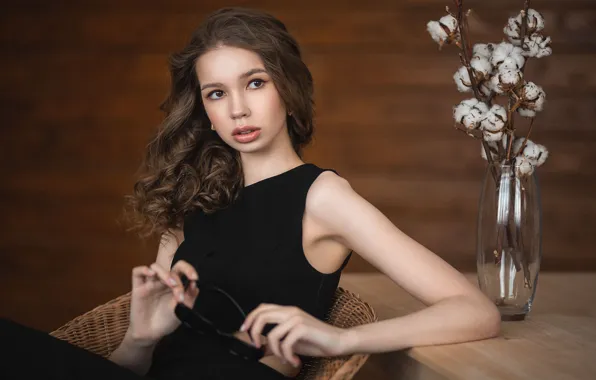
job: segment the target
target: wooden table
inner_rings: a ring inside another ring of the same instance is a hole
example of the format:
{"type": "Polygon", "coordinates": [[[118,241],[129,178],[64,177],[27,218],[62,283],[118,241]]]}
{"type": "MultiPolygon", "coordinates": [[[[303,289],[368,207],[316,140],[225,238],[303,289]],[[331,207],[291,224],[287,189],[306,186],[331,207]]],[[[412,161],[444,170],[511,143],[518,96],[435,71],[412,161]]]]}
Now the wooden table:
{"type": "MultiPolygon", "coordinates": [[[[540,273],[534,306],[526,320],[518,322],[502,322],[501,336],[493,339],[449,345],[418,347],[395,352],[372,355],[355,378],[360,380],[381,379],[534,379],[548,380],[563,379],[596,379],[596,272],[584,273],[540,273]]],[[[377,273],[344,273],[340,282],[341,286],[358,294],[373,307],[381,320],[408,314],[425,306],[391,281],[387,276],[377,273]]],[[[477,286],[475,274],[465,274],[469,280],[477,286]]]]}

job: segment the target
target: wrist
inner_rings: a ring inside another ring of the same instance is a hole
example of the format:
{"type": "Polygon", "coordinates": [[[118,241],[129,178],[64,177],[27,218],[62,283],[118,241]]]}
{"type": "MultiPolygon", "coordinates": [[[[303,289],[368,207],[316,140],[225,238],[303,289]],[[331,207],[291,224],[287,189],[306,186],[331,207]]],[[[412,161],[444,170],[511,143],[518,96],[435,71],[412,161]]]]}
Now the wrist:
{"type": "Polygon", "coordinates": [[[126,332],[121,345],[128,347],[126,348],[139,349],[153,349],[157,345],[158,341],[150,338],[138,336],[129,329],[126,332]]]}
{"type": "Polygon", "coordinates": [[[340,337],[340,351],[341,351],[339,355],[350,355],[355,353],[358,351],[359,341],[359,333],[356,327],[342,329],[340,337]]]}

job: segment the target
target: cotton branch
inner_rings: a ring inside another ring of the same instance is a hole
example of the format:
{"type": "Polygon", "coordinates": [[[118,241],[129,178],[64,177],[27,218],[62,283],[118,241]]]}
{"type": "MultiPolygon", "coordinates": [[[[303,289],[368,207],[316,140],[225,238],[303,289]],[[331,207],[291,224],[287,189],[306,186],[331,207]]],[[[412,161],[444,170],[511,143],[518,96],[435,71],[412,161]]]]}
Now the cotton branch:
{"type": "MultiPolygon", "coordinates": [[[[529,7],[530,7],[530,0],[525,0],[523,10],[521,11],[522,21],[520,31],[520,39],[522,42],[522,50],[523,46],[527,32],[528,24],[527,20],[529,7]]],[[[509,161],[511,159],[510,154],[514,138],[513,136],[514,126],[514,120],[513,112],[511,112],[511,116],[508,121],[508,126],[507,128],[509,137],[507,141],[507,155],[506,159],[509,161]]],[[[508,100],[508,104],[510,111],[513,107],[513,101],[511,95],[508,100]]],[[[523,74],[526,65],[524,65],[520,68],[520,72],[523,74]]]]}
{"type": "MultiPolygon", "coordinates": [[[[464,16],[463,7],[463,0],[453,0],[457,10],[457,14],[456,18],[458,23],[459,33],[461,41],[461,47],[463,54],[460,52],[460,59],[467,70],[470,78],[471,87],[477,100],[486,103],[488,107],[490,105],[486,98],[481,95],[477,81],[473,71],[470,65],[471,55],[472,51],[468,36],[468,31],[467,14],[464,16]]],[[[498,177],[490,151],[488,144],[485,139],[481,139],[482,146],[485,151],[495,182],[498,182],[498,177]]]]}

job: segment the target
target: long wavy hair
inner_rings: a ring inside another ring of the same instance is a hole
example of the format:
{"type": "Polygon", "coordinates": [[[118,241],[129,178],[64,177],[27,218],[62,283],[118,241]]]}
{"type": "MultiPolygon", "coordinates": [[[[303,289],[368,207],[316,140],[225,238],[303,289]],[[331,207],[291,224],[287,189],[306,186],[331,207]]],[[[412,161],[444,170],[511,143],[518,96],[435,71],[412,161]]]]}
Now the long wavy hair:
{"type": "Polygon", "coordinates": [[[211,49],[223,46],[238,47],[252,51],[259,55],[287,109],[292,111],[292,115],[287,117],[287,128],[294,149],[301,158],[303,149],[311,140],[314,128],[313,80],[310,71],[302,60],[300,48],[283,23],[270,14],[261,11],[239,7],[226,7],[211,13],[193,33],[189,42],[182,50],[171,55],[169,61],[171,87],[168,96],[160,106],[165,115],[156,135],[148,144],[146,154],[139,170],[139,177],[134,186],[133,194],[125,197],[124,217],[129,225],[129,230],[137,230],[140,237],[158,236],[169,230],[181,228],[186,215],[197,208],[206,213],[212,213],[236,200],[245,183],[239,152],[229,146],[213,131],[200,97],[200,87],[195,68],[197,59],[211,49]]]}

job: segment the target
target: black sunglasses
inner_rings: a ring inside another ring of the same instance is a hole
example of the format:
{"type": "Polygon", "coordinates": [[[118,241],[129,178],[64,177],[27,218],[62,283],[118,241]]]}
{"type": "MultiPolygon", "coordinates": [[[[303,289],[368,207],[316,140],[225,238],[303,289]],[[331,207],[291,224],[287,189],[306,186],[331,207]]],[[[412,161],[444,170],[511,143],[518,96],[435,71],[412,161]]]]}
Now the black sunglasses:
{"type": "MultiPolygon", "coordinates": [[[[175,314],[182,323],[188,328],[197,333],[214,337],[218,340],[232,353],[248,360],[260,360],[264,355],[266,349],[262,346],[258,348],[243,341],[235,337],[232,333],[224,331],[217,327],[215,323],[199,313],[183,304],[177,303],[175,310],[175,314]]],[[[215,291],[225,296],[234,306],[245,320],[246,314],[234,298],[222,289],[212,284],[200,284],[197,280],[197,286],[201,292],[210,291],[215,291]]],[[[186,292],[191,282],[185,275],[181,275],[182,284],[186,292]]],[[[250,338],[254,345],[254,341],[249,333],[250,338]]]]}

